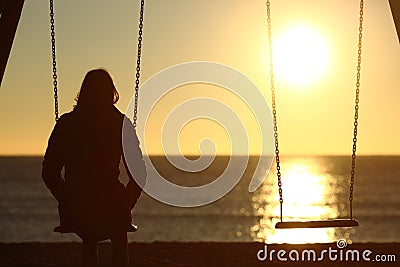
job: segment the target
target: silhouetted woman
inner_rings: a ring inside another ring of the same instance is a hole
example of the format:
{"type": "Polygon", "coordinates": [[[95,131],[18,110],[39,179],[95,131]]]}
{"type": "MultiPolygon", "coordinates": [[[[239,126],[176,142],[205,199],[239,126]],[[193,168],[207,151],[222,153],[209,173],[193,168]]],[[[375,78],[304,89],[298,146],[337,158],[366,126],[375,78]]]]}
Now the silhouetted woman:
{"type": "Polygon", "coordinates": [[[84,79],[79,93],[76,99],[77,103],[73,111],[62,115],[56,124],[50,137],[43,163],[42,177],[46,185],[59,203],[60,223],[60,232],[73,232],[83,239],[83,250],[82,263],[84,267],[97,266],[97,251],[98,241],[102,240],[111,239],[113,248],[113,266],[128,266],[127,232],[132,230],[131,219],[131,211],[142,191],[133,178],[144,186],[146,176],[146,170],[136,134],[131,123],[114,105],[118,100],[119,96],[112,78],[105,69],[96,69],[88,72],[84,79]],[[130,179],[126,188],[119,180],[119,165],[122,156],[130,179]],[[123,158],[122,134],[129,135],[123,139],[128,143],[130,159],[123,158]],[[125,160],[134,161],[128,166],[134,166],[133,171],[128,169],[125,160]],[[62,178],[61,171],[65,167],[65,174],[62,178]]]}

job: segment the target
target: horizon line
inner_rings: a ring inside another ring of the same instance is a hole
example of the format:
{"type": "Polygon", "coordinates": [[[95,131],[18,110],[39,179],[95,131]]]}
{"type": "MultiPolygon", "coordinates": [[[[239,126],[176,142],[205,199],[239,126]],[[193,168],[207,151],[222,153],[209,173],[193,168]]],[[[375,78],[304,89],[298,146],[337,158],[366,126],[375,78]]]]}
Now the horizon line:
{"type": "MultiPolygon", "coordinates": [[[[154,153],[150,154],[143,154],[143,156],[156,157],[164,157],[169,156],[174,157],[183,156],[189,158],[204,156],[208,157],[215,156],[223,157],[232,156],[248,156],[252,157],[257,156],[275,156],[275,154],[258,154],[254,153],[246,154],[236,154],[234,155],[222,153],[218,154],[183,154],[185,155],[177,154],[171,154],[167,155],[163,154],[154,153]]],[[[312,154],[282,153],[280,153],[280,156],[287,157],[324,157],[347,156],[351,157],[351,154],[337,153],[338,154],[332,153],[328,153],[324,154],[320,153],[312,154]]],[[[0,154],[0,157],[43,157],[45,154],[30,154],[0,154]]],[[[375,154],[369,153],[357,154],[357,156],[379,156],[383,157],[392,156],[400,156],[400,154],[394,154],[390,153],[386,154],[379,153],[375,154]]]]}

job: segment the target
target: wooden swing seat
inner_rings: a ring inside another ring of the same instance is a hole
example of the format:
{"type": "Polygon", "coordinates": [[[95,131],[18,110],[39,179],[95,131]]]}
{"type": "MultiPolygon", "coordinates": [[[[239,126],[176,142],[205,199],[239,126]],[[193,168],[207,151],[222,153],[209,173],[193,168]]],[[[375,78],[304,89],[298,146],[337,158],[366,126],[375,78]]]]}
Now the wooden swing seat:
{"type": "MultiPolygon", "coordinates": [[[[54,228],[54,232],[61,233],[74,233],[75,231],[67,227],[60,225],[54,228]]],[[[134,232],[138,231],[138,227],[137,226],[133,224],[129,224],[127,231],[128,232],[134,232]]]]}
{"type": "Polygon", "coordinates": [[[328,220],[306,221],[295,221],[279,222],[275,224],[275,228],[278,229],[302,228],[319,228],[340,227],[352,227],[359,226],[359,224],[357,220],[351,219],[336,219],[332,220],[328,220]]]}

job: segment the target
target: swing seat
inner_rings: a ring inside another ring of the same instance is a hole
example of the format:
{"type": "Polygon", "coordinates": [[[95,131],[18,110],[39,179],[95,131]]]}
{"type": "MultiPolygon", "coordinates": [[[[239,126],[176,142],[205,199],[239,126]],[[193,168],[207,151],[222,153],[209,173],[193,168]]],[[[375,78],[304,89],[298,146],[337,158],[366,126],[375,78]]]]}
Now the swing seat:
{"type": "Polygon", "coordinates": [[[279,222],[275,224],[275,228],[278,229],[305,228],[319,228],[340,227],[354,227],[359,225],[358,221],[353,219],[335,219],[333,220],[329,220],[307,221],[295,221],[279,222]]]}
{"type": "MultiPolygon", "coordinates": [[[[59,233],[74,233],[75,231],[67,227],[60,225],[56,227],[55,227],[53,231],[59,233]]],[[[129,224],[127,228],[127,232],[134,232],[138,231],[138,227],[137,226],[133,224],[129,224]]]]}
{"type": "Polygon", "coordinates": [[[60,225],[56,227],[55,227],[53,231],[57,233],[71,233],[75,232],[73,230],[68,228],[61,225],[60,225]]]}
{"type": "Polygon", "coordinates": [[[138,227],[137,226],[133,224],[129,224],[127,232],[134,232],[138,231],[138,227]]]}

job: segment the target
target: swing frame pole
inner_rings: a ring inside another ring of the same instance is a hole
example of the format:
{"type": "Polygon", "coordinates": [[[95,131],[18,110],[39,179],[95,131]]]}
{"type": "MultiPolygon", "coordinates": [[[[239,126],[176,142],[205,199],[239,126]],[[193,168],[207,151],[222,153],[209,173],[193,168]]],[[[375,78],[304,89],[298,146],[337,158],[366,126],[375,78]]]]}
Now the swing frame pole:
{"type": "Polygon", "coordinates": [[[0,35],[1,39],[0,46],[0,86],[1,86],[3,78],[9,57],[13,43],[15,35],[19,22],[24,4],[24,0],[4,0],[0,2],[0,35]]]}
{"type": "Polygon", "coordinates": [[[389,0],[389,3],[391,11],[395,26],[399,42],[400,42],[400,2],[397,0],[389,0]]]}

